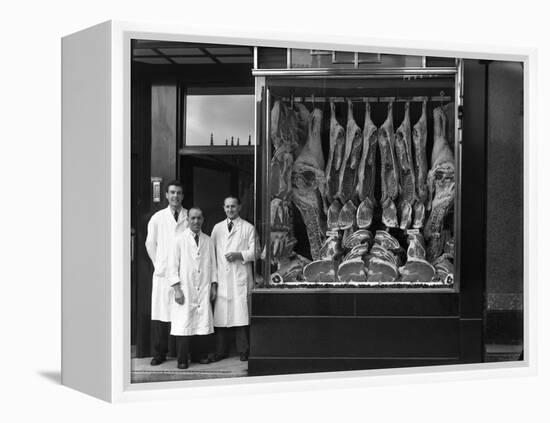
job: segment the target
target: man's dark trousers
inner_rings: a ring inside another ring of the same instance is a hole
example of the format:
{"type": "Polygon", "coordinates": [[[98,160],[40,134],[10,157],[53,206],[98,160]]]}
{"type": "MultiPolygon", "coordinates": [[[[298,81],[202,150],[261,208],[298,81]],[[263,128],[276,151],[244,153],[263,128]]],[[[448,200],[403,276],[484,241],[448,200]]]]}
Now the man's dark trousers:
{"type": "Polygon", "coordinates": [[[171,322],[166,322],[155,320],[151,320],[151,331],[153,351],[153,358],[164,361],[168,352],[168,343],[171,325],[171,322]]]}
{"type": "Polygon", "coordinates": [[[216,354],[220,356],[224,356],[228,354],[228,345],[233,334],[234,334],[236,343],[236,349],[239,354],[248,354],[249,350],[248,331],[250,326],[246,325],[247,326],[225,327],[215,327],[216,339],[216,354]]]}
{"type": "Polygon", "coordinates": [[[193,352],[198,356],[196,361],[201,360],[199,359],[207,358],[208,354],[207,348],[207,344],[209,337],[208,335],[194,335],[192,336],[175,336],[176,342],[177,357],[177,361],[179,364],[184,363],[188,364],[188,358],[191,348],[191,343],[193,343],[193,352]]]}

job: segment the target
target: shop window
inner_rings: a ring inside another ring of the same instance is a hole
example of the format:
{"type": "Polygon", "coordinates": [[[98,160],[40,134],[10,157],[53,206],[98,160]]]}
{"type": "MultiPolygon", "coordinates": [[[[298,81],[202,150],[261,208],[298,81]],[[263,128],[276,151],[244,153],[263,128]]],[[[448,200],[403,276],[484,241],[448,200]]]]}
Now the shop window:
{"type": "Polygon", "coordinates": [[[206,94],[191,92],[186,96],[185,131],[185,146],[221,146],[230,145],[237,146],[254,145],[254,94],[206,94]]]}
{"type": "MultiPolygon", "coordinates": [[[[267,79],[268,102],[265,120],[269,122],[269,142],[264,143],[270,163],[262,192],[268,192],[270,202],[264,213],[265,238],[270,240],[264,273],[267,287],[337,287],[458,289],[455,264],[456,179],[460,166],[456,161],[455,114],[456,73],[446,73],[415,78],[392,77],[378,78],[311,78],[273,77],[267,79]]],[[[352,54],[338,56],[339,61],[352,60],[352,54]]],[[[401,62],[406,63],[410,56],[401,56],[401,62]]]]}

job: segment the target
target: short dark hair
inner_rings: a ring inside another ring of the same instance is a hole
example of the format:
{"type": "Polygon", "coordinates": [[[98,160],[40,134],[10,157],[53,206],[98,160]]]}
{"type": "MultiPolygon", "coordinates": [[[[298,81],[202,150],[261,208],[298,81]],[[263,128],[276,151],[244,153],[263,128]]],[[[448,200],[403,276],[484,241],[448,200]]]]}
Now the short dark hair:
{"type": "Polygon", "coordinates": [[[241,205],[241,201],[239,197],[235,195],[229,195],[224,198],[224,202],[225,204],[225,200],[230,199],[235,199],[237,201],[238,205],[241,205]]]}
{"type": "Polygon", "coordinates": [[[204,213],[201,208],[194,206],[190,208],[188,212],[188,215],[190,215],[191,211],[196,210],[200,212],[204,219],[204,213]]]}
{"type": "Polygon", "coordinates": [[[183,187],[182,183],[178,180],[172,180],[166,184],[166,192],[168,192],[170,186],[173,186],[180,187],[183,193],[183,187]]]}

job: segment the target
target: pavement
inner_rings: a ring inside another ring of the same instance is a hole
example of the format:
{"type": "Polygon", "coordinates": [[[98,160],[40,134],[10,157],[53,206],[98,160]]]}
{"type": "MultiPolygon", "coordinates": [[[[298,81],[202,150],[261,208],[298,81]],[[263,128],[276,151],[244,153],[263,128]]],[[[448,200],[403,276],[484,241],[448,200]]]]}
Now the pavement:
{"type": "Polygon", "coordinates": [[[203,379],[230,378],[248,376],[248,363],[240,361],[239,356],[233,356],[220,361],[208,364],[193,363],[189,363],[189,368],[182,370],[178,369],[176,358],[168,358],[162,365],[154,366],[150,366],[151,357],[147,358],[133,358],[131,368],[131,382],[136,383],[166,381],[192,380],[203,379]]]}
{"type": "MultiPolygon", "coordinates": [[[[145,358],[132,358],[131,382],[136,383],[166,381],[172,381],[206,379],[224,378],[245,377],[248,375],[248,362],[240,362],[238,354],[211,364],[190,363],[189,368],[184,370],[177,369],[177,362],[175,358],[168,358],[167,361],[157,366],[150,366],[151,357],[145,358]]],[[[509,345],[491,344],[486,346],[485,351],[485,362],[504,361],[515,361],[519,359],[524,347],[520,345],[509,345]]]]}
{"type": "Polygon", "coordinates": [[[485,362],[517,361],[522,359],[523,349],[523,345],[511,344],[487,344],[485,347],[485,362]]]}

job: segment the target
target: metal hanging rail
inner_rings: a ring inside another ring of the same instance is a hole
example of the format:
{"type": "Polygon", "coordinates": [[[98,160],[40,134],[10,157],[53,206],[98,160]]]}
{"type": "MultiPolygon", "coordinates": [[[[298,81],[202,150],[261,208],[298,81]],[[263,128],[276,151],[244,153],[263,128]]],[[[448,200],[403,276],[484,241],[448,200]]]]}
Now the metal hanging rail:
{"type": "Polygon", "coordinates": [[[449,102],[454,100],[451,96],[431,96],[433,97],[425,96],[401,97],[326,97],[307,96],[305,97],[281,97],[279,100],[290,102],[294,101],[304,103],[319,103],[330,102],[341,103],[350,100],[353,102],[385,103],[390,102],[421,102],[425,101],[430,102],[449,102]]]}
{"type": "Polygon", "coordinates": [[[454,76],[457,72],[457,67],[412,67],[408,68],[382,68],[360,69],[324,68],[303,68],[281,69],[252,69],[252,76],[259,76],[304,77],[311,78],[320,77],[324,78],[328,77],[341,78],[390,78],[417,79],[454,76]]]}

